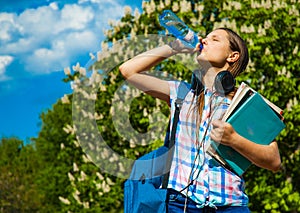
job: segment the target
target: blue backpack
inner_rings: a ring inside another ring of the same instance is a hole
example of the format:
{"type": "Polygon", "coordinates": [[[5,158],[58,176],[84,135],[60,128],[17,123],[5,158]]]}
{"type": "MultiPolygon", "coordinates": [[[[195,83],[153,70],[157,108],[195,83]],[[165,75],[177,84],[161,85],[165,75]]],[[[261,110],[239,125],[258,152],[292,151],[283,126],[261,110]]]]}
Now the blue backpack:
{"type": "Polygon", "coordinates": [[[173,117],[173,122],[171,132],[169,132],[169,127],[166,135],[164,145],[153,151],[137,159],[134,164],[129,178],[125,181],[124,188],[124,213],[162,213],[167,211],[167,187],[169,176],[169,172],[173,156],[177,124],[179,119],[179,115],[183,101],[190,89],[189,84],[181,82],[178,89],[178,96],[175,102],[175,111],[173,117]]]}

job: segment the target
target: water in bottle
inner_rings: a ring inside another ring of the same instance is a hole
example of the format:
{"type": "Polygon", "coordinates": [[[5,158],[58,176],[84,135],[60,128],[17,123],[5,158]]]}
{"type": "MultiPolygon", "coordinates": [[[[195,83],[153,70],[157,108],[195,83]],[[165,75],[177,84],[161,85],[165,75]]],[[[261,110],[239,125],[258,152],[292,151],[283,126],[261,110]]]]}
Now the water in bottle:
{"type": "MultiPolygon", "coordinates": [[[[188,47],[193,48],[197,47],[196,46],[199,42],[197,34],[192,30],[177,16],[172,11],[168,10],[164,10],[162,14],[159,17],[159,21],[161,25],[162,26],[168,30],[170,34],[171,34],[182,41],[182,43],[188,47]]],[[[200,44],[200,50],[203,48],[202,44],[200,44]]]]}

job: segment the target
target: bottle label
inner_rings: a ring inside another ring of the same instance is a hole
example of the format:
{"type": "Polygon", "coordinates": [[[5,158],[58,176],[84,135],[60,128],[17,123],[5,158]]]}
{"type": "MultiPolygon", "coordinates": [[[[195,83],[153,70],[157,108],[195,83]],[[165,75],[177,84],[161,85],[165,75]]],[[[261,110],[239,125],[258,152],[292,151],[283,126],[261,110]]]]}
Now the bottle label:
{"type": "Polygon", "coordinates": [[[189,30],[185,37],[184,38],[185,41],[191,41],[194,37],[194,32],[190,30],[189,30]]]}

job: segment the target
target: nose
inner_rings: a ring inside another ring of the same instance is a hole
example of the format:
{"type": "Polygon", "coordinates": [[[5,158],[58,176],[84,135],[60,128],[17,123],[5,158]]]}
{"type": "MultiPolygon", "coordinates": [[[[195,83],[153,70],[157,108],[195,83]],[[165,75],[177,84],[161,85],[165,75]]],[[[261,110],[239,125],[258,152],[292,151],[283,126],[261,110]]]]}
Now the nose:
{"type": "Polygon", "coordinates": [[[203,44],[207,44],[207,40],[208,39],[204,38],[202,39],[201,40],[202,45],[203,44]]]}

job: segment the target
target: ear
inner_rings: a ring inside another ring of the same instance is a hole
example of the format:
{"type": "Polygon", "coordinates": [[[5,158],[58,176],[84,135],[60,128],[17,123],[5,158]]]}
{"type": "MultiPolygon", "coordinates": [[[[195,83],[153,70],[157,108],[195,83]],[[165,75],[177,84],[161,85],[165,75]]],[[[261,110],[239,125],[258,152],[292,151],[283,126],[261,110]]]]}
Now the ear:
{"type": "Polygon", "coordinates": [[[231,52],[227,59],[227,62],[232,63],[238,60],[240,56],[239,52],[235,51],[234,51],[232,52],[231,52]]]}

